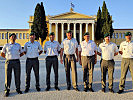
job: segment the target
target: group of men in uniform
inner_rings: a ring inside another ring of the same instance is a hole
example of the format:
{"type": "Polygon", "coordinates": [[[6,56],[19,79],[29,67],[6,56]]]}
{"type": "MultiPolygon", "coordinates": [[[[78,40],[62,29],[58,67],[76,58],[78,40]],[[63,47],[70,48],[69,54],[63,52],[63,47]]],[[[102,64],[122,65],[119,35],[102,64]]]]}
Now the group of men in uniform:
{"type": "MultiPolygon", "coordinates": [[[[46,82],[47,88],[44,90],[49,91],[51,87],[50,84],[50,79],[51,67],[53,66],[55,77],[55,89],[59,91],[60,90],[58,86],[58,56],[60,53],[60,62],[62,65],[64,61],[64,65],[66,74],[67,90],[71,90],[71,81],[70,74],[72,77],[72,85],[74,90],[79,91],[77,81],[77,69],[76,62],[80,61],[79,62],[79,64],[82,65],[83,70],[83,74],[84,90],[86,93],[89,89],[89,91],[94,92],[93,87],[92,89],[93,78],[93,74],[94,66],[97,62],[97,54],[102,57],[101,62],[101,74],[102,92],[105,92],[106,88],[106,73],[108,72],[109,87],[109,91],[113,93],[114,93],[113,88],[113,79],[114,67],[115,63],[114,60],[114,56],[118,55],[118,51],[122,56],[121,69],[121,76],[118,93],[120,94],[124,91],[126,75],[129,68],[132,78],[133,81],[133,41],[131,41],[132,34],[129,32],[125,33],[125,35],[126,41],[122,42],[120,45],[119,51],[116,44],[111,42],[110,39],[110,34],[106,33],[104,36],[104,42],[100,44],[98,48],[97,47],[94,41],[90,40],[90,35],[87,31],[84,35],[84,41],[81,42],[79,46],[76,39],[72,37],[72,33],[71,31],[67,31],[66,35],[67,37],[62,42],[60,46],[59,42],[54,40],[55,36],[54,32],[49,33],[50,40],[45,43],[44,47],[44,52],[46,56],[46,82]]],[[[1,56],[6,58],[5,67],[5,97],[9,96],[10,87],[12,74],[12,69],[14,70],[15,80],[16,90],[18,94],[22,94],[22,91],[20,90],[20,86],[21,80],[20,82],[21,70],[20,62],[19,58],[25,54],[27,58],[26,61],[26,84],[25,93],[29,92],[30,86],[30,79],[31,69],[33,68],[35,76],[36,82],[36,90],[40,92],[39,77],[39,62],[38,58],[39,56],[43,51],[42,47],[41,47],[40,43],[35,41],[35,36],[34,32],[30,32],[30,41],[25,44],[24,47],[24,52],[21,48],[20,44],[19,44],[15,42],[16,38],[16,34],[10,34],[10,43],[5,44],[2,50],[1,55],[1,56]]]]}

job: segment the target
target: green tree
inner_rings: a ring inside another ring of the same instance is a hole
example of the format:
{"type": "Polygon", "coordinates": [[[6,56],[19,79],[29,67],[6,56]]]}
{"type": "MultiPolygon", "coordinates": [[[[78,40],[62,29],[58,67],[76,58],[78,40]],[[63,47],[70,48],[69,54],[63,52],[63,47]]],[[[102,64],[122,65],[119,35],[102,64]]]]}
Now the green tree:
{"type": "Polygon", "coordinates": [[[37,4],[35,9],[34,16],[33,24],[31,28],[31,32],[35,32],[36,38],[36,40],[40,40],[38,39],[41,38],[41,43],[43,43],[43,42],[46,38],[48,32],[47,29],[46,19],[44,7],[42,1],[40,6],[39,2],[38,4],[37,4]]]}
{"type": "Polygon", "coordinates": [[[97,13],[97,22],[96,31],[95,36],[96,34],[96,40],[100,40],[102,35],[101,28],[102,28],[101,17],[101,10],[99,6],[99,9],[97,13]]]}
{"type": "Polygon", "coordinates": [[[111,17],[108,11],[105,1],[103,3],[101,16],[102,28],[101,33],[102,31],[102,35],[103,34],[109,33],[112,38],[112,35],[114,31],[112,25],[113,22],[111,17]]]}

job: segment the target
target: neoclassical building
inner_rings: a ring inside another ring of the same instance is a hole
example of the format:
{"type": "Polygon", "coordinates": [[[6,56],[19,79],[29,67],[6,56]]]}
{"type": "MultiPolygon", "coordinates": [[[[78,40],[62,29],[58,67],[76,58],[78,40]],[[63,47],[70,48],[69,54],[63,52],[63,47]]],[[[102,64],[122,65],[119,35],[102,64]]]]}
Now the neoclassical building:
{"type": "MultiPolygon", "coordinates": [[[[73,33],[73,37],[77,39],[78,42],[81,42],[83,39],[83,35],[86,31],[87,32],[91,33],[90,38],[93,40],[95,40],[95,35],[94,37],[96,24],[96,16],[90,16],[78,13],[73,11],[72,7],[70,10],[70,12],[68,12],[61,14],[53,16],[47,16],[46,20],[47,22],[48,32],[51,33],[49,32],[54,32],[55,34],[55,40],[60,42],[61,44],[61,42],[66,36],[66,32],[67,30],[71,30],[73,33]]],[[[30,16],[29,27],[30,29],[33,22],[33,16],[30,16]]]]}
{"type": "MultiPolygon", "coordinates": [[[[61,44],[61,42],[65,37],[66,39],[66,32],[67,30],[71,30],[73,33],[73,37],[77,39],[78,43],[80,43],[83,39],[83,35],[85,32],[89,32],[90,34],[90,40],[91,40],[95,41],[98,46],[100,42],[102,42],[102,40],[100,41],[97,41],[95,38],[96,24],[97,20],[96,15],[92,16],[87,15],[75,12],[74,12],[72,8],[71,8],[69,12],[64,13],[52,16],[48,15],[47,17],[46,15],[46,20],[48,29],[48,33],[53,32],[55,33],[55,40],[59,41],[61,44]]],[[[14,33],[17,35],[17,41],[15,41],[19,43],[23,46],[28,40],[29,42],[29,34],[31,31],[31,25],[32,27],[34,17],[32,16],[31,15],[28,22],[29,24],[29,29],[0,29],[0,47],[3,47],[4,44],[8,42],[9,36],[9,34],[14,33]]],[[[121,42],[125,40],[124,33],[128,31],[131,31],[129,32],[133,33],[133,29],[114,29],[113,38],[112,36],[112,41],[114,42],[119,46],[121,42]]],[[[43,44],[44,45],[47,40],[48,42],[49,38],[47,37],[43,44]]]]}

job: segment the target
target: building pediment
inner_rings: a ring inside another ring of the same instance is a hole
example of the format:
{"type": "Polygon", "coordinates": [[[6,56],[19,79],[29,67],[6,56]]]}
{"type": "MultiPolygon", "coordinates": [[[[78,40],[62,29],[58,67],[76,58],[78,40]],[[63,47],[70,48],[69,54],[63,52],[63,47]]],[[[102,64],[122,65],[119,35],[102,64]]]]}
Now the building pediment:
{"type": "Polygon", "coordinates": [[[53,20],[60,19],[58,20],[65,19],[91,19],[95,20],[97,18],[94,16],[90,16],[82,14],[72,11],[70,12],[69,12],[57,15],[53,16],[49,16],[50,21],[51,20],[53,20]]]}

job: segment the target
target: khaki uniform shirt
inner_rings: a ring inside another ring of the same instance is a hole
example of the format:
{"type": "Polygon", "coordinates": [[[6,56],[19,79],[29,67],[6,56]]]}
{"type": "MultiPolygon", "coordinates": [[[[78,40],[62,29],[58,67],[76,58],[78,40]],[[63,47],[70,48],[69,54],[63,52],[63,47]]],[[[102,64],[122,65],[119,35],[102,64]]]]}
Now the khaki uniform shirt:
{"type": "Polygon", "coordinates": [[[97,47],[94,41],[90,40],[87,42],[85,40],[81,42],[79,47],[79,51],[81,51],[81,56],[92,56],[96,53],[93,51],[97,51],[97,47]]]}
{"type": "Polygon", "coordinates": [[[66,39],[63,40],[61,44],[61,48],[64,48],[64,54],[75,54],[76,48],[78,48],[78,44],[76,39],[74,38],[73,38],[70,40],[66,38],[66,39]]]}
{"type": "Polygon", "coordinates": [[[119,51],[122,51],[123,52],[122,57],[125,58],[133,58],[133,41],[129,42],[124,41],[124,43],[123,41],[120,45],[119,51]]]}
{"type": "Polygon", "coordinates": [[[107,42],[104,42],[100,44],[98,49],[98,53],[99,51],[102,55],[102,59],[106,60],[110,60],[114,59],[114,53],[117,53],[118,51],[117,45],[116,44],[111,42],[108,44],[105,43],[107,42]]]}

